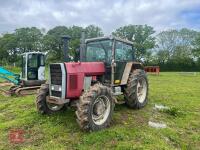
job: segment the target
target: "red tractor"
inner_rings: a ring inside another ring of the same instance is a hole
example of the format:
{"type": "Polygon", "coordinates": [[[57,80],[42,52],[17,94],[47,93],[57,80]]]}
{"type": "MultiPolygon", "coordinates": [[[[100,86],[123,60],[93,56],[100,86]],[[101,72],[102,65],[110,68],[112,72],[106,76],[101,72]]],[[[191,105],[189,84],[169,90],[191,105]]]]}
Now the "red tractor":
{"type": "MultiPolygon", "coordinates": [[[[96,131],[108,127],[111,122],[115,103],[119,103],[115,96],[124,95],[125,104],[131,108],[140,109],[146,105],[148,92],[148,82],[146,74],[142,65],[135,61],[134,54],[133,43],[129,41],[115,37],[110,36],[108,37],[104,37],[82,40],[80,52],[80,62],[72,62],[56,63],[50,64],[49,71],[49,79],[48,84],[44,84],[40,89],[36,99],[36,104],[38,111],[42,114],[48,114],[56,112],[64,108],[65,103],[69,105],[76,104],[76,114],[78,123],[83,130],[90,131],[96,131]]],[[[67,56],[66,51],[64,52],[65,56],[67,56]]]]}

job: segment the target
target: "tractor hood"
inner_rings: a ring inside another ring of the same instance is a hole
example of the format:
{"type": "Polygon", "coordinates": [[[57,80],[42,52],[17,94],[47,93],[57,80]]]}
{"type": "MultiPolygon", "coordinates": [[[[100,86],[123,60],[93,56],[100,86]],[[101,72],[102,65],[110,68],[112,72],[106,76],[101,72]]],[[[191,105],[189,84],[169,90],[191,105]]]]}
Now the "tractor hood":
{"type": "Polygon", "coordinates": [[[64,63],[66,67],[67,73],[71,74],[82,73],[87,76],[94,75],[100,75],[104,74],[105,70],[104,63],[102,62],[67,62],[69,63],[64,63]]]}
{"type": "Polygon", "coordinates": [[[103,75],[105,72],[105,67],[103,62],[66,62],[68,63],[64,63],[66,70],[66,79],[67,77],[66,84],[66,98],[76,98],[80,96],[82,92],[84,85],[84,77],[87,76],[91,76],[93,77],[103,75]]]}

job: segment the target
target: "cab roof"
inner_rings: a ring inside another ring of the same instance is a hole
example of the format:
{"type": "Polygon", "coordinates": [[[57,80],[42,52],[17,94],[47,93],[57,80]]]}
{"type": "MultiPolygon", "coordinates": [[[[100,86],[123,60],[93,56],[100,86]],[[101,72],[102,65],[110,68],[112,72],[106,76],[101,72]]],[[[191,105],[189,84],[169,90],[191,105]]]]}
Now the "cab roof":
{"type": "Polygon", "coordinates": [[[119,37],[114,36],[110,35],[112,36],[107,36],[94,38],[86,39],[85,41],[86,43],[94,41],[105,40],[111,40],[115,39],[115,40],[123,42],[129,44],[133,45],[133,42],[132,42],[128,40],[119,38],[119,37]]]}

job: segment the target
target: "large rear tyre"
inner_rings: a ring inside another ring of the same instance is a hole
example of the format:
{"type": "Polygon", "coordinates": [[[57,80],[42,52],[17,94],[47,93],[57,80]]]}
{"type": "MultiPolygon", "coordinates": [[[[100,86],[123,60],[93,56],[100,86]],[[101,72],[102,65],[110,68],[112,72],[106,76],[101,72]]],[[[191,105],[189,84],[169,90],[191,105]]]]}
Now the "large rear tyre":
{"type": "Polygon", "coordinates": [[[125,97],[125,101],[128,107],[133,108],[139,109],[143,107],[147,104],[148,100],[148,82],[147,77],[145,71],[140,69],[135,69],[129,76],[129,77],[126,88],[125,89],[124,95],[125,97]]]}
{"type": "Polygon", "coordinates": [[[39,113],[44,114],[51,114],[56,112],[59,111],[64,108],[63,106],[65,105],[58,105],[47,102],[47,98],[49,95],[49,85],[47,84],[43,84],[39,90],[38,94],[36,98],[36,106],[39,113]]]}
{"type": "Polygon", "coordinates": [[[95,84],[95,85],[91,87],[88,91],[84,92],[79,101],[77,105],[77,112],[76,110],[77,121],[81,129],[88,131],[95,131],[103,129],[109,126],[110,126],[111,121],[114,107],[114,101],[112,96],[112,92],[110,88],[102,85],[100,84],[95,84]]]}

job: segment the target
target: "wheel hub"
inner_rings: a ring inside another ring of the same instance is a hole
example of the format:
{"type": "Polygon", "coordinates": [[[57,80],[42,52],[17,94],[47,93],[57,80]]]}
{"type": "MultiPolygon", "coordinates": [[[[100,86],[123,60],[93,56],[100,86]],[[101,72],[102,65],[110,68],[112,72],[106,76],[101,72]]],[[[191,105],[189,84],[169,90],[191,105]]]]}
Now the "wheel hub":
{"type": "Polygon", "coordinates": [[[106,96],[102,95],[103,96],[99,96],[95,101],[93,106],[92,115],[93,122],[98,125],[100,125],[104,123],[108,117],[110,112],[110,102],[108,98],[106,96]]]}
{"type": "Polygon", "coordinates": [[[96,107],[94,109],[94,113],[98,116],[103,114],[106,108],[105,109],[105,105],[102,101],[101,99],[99,102],[98,101],[94,107],[96,107]]]}
{"type": "Polygon", "coordinates": [[[46,102],[48,108],[53,111],[57,111],[61,109],[64,105],[65,104],[60,104],[60,105],[52,103],[50,103],[47,99],[49,99],[49,97],[46,97],[46,102]]]}

